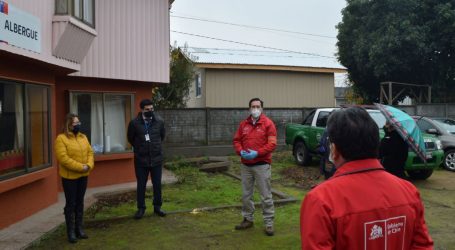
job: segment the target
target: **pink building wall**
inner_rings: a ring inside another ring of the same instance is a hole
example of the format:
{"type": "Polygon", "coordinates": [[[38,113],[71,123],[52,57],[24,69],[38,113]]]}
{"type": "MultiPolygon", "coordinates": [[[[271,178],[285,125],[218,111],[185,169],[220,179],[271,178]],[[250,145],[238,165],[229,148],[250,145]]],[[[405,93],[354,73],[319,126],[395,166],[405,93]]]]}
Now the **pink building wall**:
{"type": "Polygon", "coordinates": [[[169,0],[96,0],[95,28],[97,35],[85,58],[82,62],[80,71],[72,75],[80,76],[106,78],[161,83],[169,83],[169,48],[170,44],[169,37],[169,0]]]}

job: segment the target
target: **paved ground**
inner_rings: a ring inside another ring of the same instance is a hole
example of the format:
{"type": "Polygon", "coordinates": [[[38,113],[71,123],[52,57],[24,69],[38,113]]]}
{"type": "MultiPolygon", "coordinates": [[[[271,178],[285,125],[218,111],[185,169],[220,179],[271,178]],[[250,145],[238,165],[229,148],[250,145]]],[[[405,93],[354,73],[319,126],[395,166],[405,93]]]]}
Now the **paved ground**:
{"type": "MultiPolygon", "coordinates": [[[[63,209],[65,201],[63,193],[59,193],[58,202],[39,212],[0,231],[0,249],[4,250],[21,249],[26,248],[31,243],[46,233],[54,229],[62,223],[64,222],[63,209]]],[[[107,186],[87,189],[85,197],[85,207],[87,208],[97,201],[96,196],[98,194],[127,191],[136,189],[136,182],[107,186]]],[[[163,169],[162,183],[165,184],[174,183],[177,179],[170,171],[163,169]]],[[[150,180],[147,185],[151,186],[150,180]]]]}

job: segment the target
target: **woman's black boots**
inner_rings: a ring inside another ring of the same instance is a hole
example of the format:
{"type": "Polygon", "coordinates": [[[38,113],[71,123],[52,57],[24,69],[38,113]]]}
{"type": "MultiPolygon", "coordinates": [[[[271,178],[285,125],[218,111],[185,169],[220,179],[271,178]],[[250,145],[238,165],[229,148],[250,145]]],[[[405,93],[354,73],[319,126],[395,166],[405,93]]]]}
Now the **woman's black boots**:
{"type": "Polygon", "coordinates": [[[65,212],[65,218],[66,226],[68,241],[71,243],[76,243],[77,241],[76,235],[75,232],[74,213],[69,213],[65,212]]]}
{"type": "Polygon", "coordinates": [[[83,227],[83,211],[77,211],[76,214],[76,221],[75,226],[76,224],[75,233],[77,238],[82,239],[88,239],[88,235],[84,232],[83,227]]]}

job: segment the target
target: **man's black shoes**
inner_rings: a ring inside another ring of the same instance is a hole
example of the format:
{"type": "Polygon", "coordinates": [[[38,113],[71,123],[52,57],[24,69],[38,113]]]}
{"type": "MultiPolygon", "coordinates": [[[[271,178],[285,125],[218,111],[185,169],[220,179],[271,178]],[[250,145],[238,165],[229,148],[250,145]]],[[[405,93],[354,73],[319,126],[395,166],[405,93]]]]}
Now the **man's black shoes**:
{"type": "Polygon", "coordinates": [[[165,217],[166,216],[166,212],[160,209],[154,209],[154,213],[159,216],[161,217],[165,217]]]}
{"type": "MultiPolygon", "coordinates": [[[[137,220],[142,218],[143,217],[145,213],[145,209],[138,209],[135,215],[134,214],[134,219],[138,219],[137,220]]],[[[155,214],[161,217],[165,217],[166,216],[166,212],[158,208],[155,208],[154,210],[154,214],[155,214]]]]}
{"type": "Polygon", "coordinates": [[[145,209],[140,208],[140,210],[139,208],[134,216],[134,219],[138,219],[137,220],[142,218],[143,217],[145,213],[145,209]]]}

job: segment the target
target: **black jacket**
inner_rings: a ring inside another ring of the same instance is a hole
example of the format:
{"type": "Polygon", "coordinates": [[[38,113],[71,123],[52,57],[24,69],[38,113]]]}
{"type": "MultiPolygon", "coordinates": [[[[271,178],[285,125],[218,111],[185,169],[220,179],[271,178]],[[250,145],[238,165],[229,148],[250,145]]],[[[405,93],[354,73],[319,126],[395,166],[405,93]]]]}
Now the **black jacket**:
{"type": "Polygon", "coordinates": [[[165,137],[165,132],[164,121],[158,116],[154,114],[152,117],[151,125],[147,126],[146,125],[141,112],[139,112],[138,116],[129,123],[127,135],[129,143],[133,146],[134,150],[135,167],[150,167],[161,166],[163,162],[162,142],[165,137]],[[146,142],[146,135],[148,131],[150,140],[146,142]]]}
{"type": "Polygon", "coordinates": [[[408,143],[395,131],[389,132],[391,133],[386,133],[384,137],[381,141],[380,148],[380,154],[381,162],[385,169],[390,172],[403,171],[408,155],[408,143]]]}

